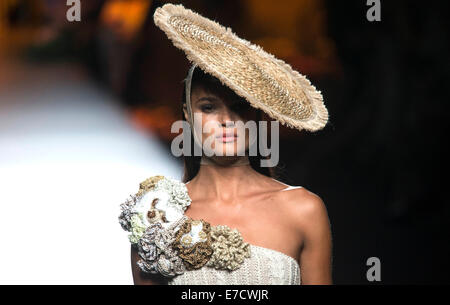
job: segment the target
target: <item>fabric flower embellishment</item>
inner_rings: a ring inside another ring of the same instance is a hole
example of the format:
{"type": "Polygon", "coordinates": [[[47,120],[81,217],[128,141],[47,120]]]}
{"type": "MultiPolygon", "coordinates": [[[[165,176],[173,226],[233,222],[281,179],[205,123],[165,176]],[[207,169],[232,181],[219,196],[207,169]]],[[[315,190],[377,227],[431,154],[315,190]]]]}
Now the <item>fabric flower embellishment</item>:
{"type": "Polygon", "coordinates": [[[127,231],[131,231],[132,225],[133,227],[132,221],[132,217],[137,213],[133,211],[133,207],[137,204],[136,203],[139,197],[131,195],[130,198],[126,199],[126,201],[120,205],[120,206],[122,210],[119,217],[119,222],[123,230],[127,231]]]}
{"type": "Polygon", "coordinates": [[[145,225],[148,226],[152,223],[159,221],[161,221],[164,223],[170,223],[175,221],[182,217],[184,212],[181,208],[169,201],[170,195],[166,192],[162,190],[156,190],[154,191],[150,191],[145,194],[136,206],[135,209],[137,211],[145,225]]]}
{"type": "Polygon", "coordinates": [[[125,203],[121,204],[122,211],[119,217],[119,221],[123,229],[130,232],[129,239],[132,244],[136,244],[143,235],[145,230],[152,224],[159,222],[163,228],[167,228],[173,223],[180,219],[191,202],[191,200],[187,192],[187,188],[182,182],[162,176],[153,176],[140,183],[139,191],[134,195],[127,199],[125,203]]]}
{"type": "Polygon", "coordinates": [[[155,186],[156,189],[161,190],[168,194],[170,204],[174,207],[184,212],[191,203],[191,198],[189,197],[186,185],[180,181],[173,179],[164,177],[165,178],[158,181],[155,186]]]}
{"type": "Polygon", "coordinates": [[[147,228],[152,224],[158,222],[167,223],[166,214],[164,210],[157,209],[156,205],[158,204],[167,205],[167,203],[169,196],[165,193],[161,191],[150,191],[143,195],[138,199],[137,199],[134,205],[128,213],[131,214],[130,221],[130,232],[129,239],[131,243],[135,244],[142,236],[146,228],[147,228]]]}
{"type": "Polygon", "coordinates": [[[184,216],[167,228],[163,227],[160,222],[153,223],[148,227],[138,242],[138,252],[141,259],[137,263],[141,270],[145,272],[154,274],[158,273],[166,277],[172,277],[185,272],[185,267],[181,258],[180,258],[172,247],[175,237],[177,231],[177,227],[188,218],[184,216]]]}
{"type": "Polygon", "coordinates": [[[166,277],[173,277],[189,270],[199,269],[204,266],[232,271],[238,269],[243,263],[245,258],[250,257],[250,249],[249,244],[244,242],[239,231],[223,225],[213,226],[203,220],[194,220],[183,214],[191,202],[185,183],[162,176],[153,176],[140,183],[139,191],[120,205],[122,210],[119,217],[119,222],[124,230],[130,232],[128,237],[133,246],[137,248],[140,259],[137,264],[142,271],[155,274],[159,273],[166,277]]]}
{"type": "Polygon", "coordinates": [[[160,223],[156,223],[150,226],[145,232],[142,237],[138,241],[138,252],[141,259],[137,263],[140,268],[145,272],[150,273],[157,273],[158,271],[157,264],[157,260],[161,252],[154,242],[157,234],[163,229],[160,223]]]}
{"type": "Polygon", "coordinates": [[[207,266],[218,269],[235,270],[239,268],[246,258],[250,257],[251,255],[250,245],[244,241],[240,233],[237,229],[231,229],[230,227],[223,225],[218,225],[211,228],[210,236],[211,238],[211,245],[213,249],[213,254],[207,264],[207,266]]]}
{"type": "Polygon", "coordinates": [[[139,184],[139,190],[137,194],[135,195],[140,196],[141,196],[147,192],[156,188],[157,187],[157,183],[165,179],[165,177],[161,175],[156,175],[158,176],[153,176],[145,180],[139,184]]]}
{"type": "Polygon", "coordinates": [[[182,258],[185,265],[188,270],[198,269],[206,265],[213,252],[211,245],[210,236],[211,227],[210,224],[202,220],[195,220],[188,218],[179,229],[175,237],[173,248],[178,251],[178,255],[182,258]]]}

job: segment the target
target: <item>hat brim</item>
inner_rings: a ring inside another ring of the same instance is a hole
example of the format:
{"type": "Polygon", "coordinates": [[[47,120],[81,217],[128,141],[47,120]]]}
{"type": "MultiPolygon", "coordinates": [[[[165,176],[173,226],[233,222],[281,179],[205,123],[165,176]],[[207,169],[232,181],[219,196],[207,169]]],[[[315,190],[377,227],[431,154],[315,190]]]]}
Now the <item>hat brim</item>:
{"type": "Polygon", "coordinates": [[[157,26],[165,32],[168,37],[176,47],[184,51],[189,61],[194,63],[207,73],[216,77],[225,85],[244,98],[254,107],[260,109],[286,126],[300,130],[316,131],[323,128],[328,120],[328,112],[323,102],[323,95],[310,82],[307,78],[296,71],[288,64],[265,51],[260,47],[240,38],[232,32],[231,28],[227,28],[180,5],[167,4],[155,10],[154,21],[157,26]]]}

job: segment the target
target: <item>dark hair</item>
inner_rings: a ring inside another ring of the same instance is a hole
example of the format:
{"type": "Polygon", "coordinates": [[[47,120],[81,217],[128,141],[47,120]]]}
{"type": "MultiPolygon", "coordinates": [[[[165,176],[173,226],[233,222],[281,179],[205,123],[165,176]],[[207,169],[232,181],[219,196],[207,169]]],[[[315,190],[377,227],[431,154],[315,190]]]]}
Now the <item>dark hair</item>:
{"type": "MultiPolygon", "coordinates": [[[[236,93],[226,86],[223,85],[220,80],[213,76],[202,71],[200,68],[196,67],[194,70],[191,83],[191,92],[200,87],[207,92],[216,95],[226,98],[237,99],[241,98],[236,93]]],[[[190,140],[191,142],[191,151],[190,156],[184,156],[184,169],[183,182],[186,183],[195,177],[199,170],[201,156],[194,156],[194,145],[198,145],[194,140],[191,130],[190,140]]],[[[260,160],[269,158],[261,156],[258,148],[256,156],[249,156],[249,159],[251,167],[258,172],[269,177],[277,178],[278,167],[260,167],[260,160]]],[[[182,107],[186,102],[186,81],[184,81],[182,96],[182,107]]],[[[262,113],[260,109],[256,109],[258,115],[257,120],[261,120],[262,116],[262,113]]],[[[182,119],[186,121],[186,118],[182,110],[182,119]]],[[[256,144],[259,148],[259,137],[257,136],[257,142],[256,144]]],[[[270,146],[270,133],[268,138],[270,146]]],[[[257,135],[259,134],[259,129],[257,129],[257,135]]]]}

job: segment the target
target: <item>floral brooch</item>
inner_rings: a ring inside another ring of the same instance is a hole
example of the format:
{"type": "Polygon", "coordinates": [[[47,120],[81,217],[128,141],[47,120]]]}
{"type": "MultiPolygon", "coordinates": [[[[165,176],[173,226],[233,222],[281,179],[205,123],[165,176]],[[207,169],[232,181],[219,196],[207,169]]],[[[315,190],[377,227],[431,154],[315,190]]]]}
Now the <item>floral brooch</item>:
{"type": "Polygon", "coordinates": [[[129,240],[133,246],[137,247],[140,259],[137,263],[141,270],[148,273],[159,273],[166,277],[172,277],[183,273],[187,270],[199,269],[205,266],[217,269],[234,270],[238,269],[247,257],[250,257],[250,246],[243,239],[239,231],[223,225],[213,226],[203,220],[195,220],[185,216],[184,212],[191,203],[185,184],[179,181],[162,176],[153,176],[140,183],[139,191],[120,205],[121,211],[118,221],[124,230],[129,232],[129,240]]]}

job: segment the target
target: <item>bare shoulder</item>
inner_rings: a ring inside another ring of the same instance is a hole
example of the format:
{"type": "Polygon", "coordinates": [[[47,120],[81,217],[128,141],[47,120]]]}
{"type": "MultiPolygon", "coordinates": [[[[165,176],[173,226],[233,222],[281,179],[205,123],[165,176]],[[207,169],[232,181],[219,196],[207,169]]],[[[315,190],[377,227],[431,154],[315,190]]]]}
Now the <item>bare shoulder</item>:
{"type": "Polygon", "coordinates": [[[321,197],[303,187],[294,189],[286,191],[282,191],[280,202],[283,202],[283,207],[290,216],[290,218],[295,226],[303,232],[307,232],[309,228],[314,228],[321,224],[325,227],[329,225],[329,221],[327,209],[325,204],[321,197]]]}
{"type": "Polygon", "coordinates": [[[303,187],[294,189],[285,192],[286,194],[286,202],[293,211],[291,212],[299,212],[311,214],[315,214],[326,211],[325,203],[323,201],[318,195],[310,191],[303,187]]]}

